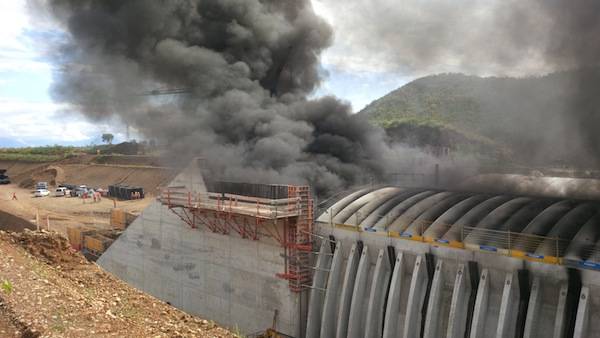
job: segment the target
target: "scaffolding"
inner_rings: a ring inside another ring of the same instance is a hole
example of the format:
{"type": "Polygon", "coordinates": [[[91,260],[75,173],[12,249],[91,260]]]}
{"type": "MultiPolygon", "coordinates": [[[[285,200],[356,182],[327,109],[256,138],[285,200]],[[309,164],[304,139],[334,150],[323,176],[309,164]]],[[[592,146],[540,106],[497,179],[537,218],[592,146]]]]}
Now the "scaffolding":
{"type": "Polygon", "coordinates": [[[184,186],[173,186],[162,190],[158,200],[193,229],[203,226],[214,233],[226,235],[235,232],[242,238],[253,240],[259,240],[264,237],[273,239],[284,248],[284,271],[276,276],[288,280],[290,289],[295,292],[301,292],[307,288],[311,281],[310,257],[312,250],[311,234],[313,230],[313,201],[309,186],[287,186],[286,196],[271,198],[259,197],[220,192],[211,192],[199,193],[191,191],[184,186]]]}
{"type": "Polygon", "coordinates": [[[308,187],[302,187],[290,186],[288,192],[288,196],[295,196],[298,200],[298,216],[295,223],[289,223],[284,228],[284,233],[286,254],[285,271],[283,274],[278,274],[279,278],[288,279],[291,291],[300,292],[307,288],[311,284],[312,271],[311,266],[312,240],[311,235],[313,231],[313,201],[308,187]]]}

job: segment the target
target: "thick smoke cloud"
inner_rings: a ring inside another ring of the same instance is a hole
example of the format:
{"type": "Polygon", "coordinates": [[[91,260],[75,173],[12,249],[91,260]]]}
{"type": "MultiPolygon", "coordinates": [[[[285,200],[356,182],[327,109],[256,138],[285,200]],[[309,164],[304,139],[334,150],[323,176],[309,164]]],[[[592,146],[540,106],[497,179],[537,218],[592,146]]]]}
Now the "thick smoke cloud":
{"type": "MultiPolygon", "coordinates": [[[[535,97],[517,96],[492,110],[501,114],[503,109],[517,111],[532,123],[522,126],[516,119],[512,125],[502,127],[525,131],[523,137],[537,137],[536,143],[544,143],[540,148],[524,143],[528,153],[547,152],[555,148],[566,149],[577,157],[576,163],[600,163],[600,134],[598,130],[600,123],[600,71],[600,0],[497,0],[489,1],[467,0],[438,0],[416,1],[375,0],[371,1],[349,0],[341,7],[336,0],[315,0],[325,8],[335,8],[335,14],[329,15],[336,30],[336,43],[333,50],[326,53],[326,61],[341,67],[362,68],[413,74],[417,76],[443,72],[461,72],[478,75],[509,76],[535,76],[558,71],[579,70],[554,77],[561,97],[560,105],[546,106],[534,102],[556,102],[548,99],[554,92],[535,97]],[[362,60],[361,65],[352,60],[362,60]],[[350,59],[344,55],[354,55],[350,59]]],[[[544,154],[538,156],[552,157],[544,154]]]]}
{"type": "MultiPolygon", "coordinates": [[[[429,0],[425,1],[407,0],[402,1],[390,0],[349,0],[341,7],[336,0],[315,0],[325,8],[336,10],[330,16],[336,31],[336,46],[359,59],[388,71],[398,71],[420,75],[450,71],[458,71],[486,75],[511,75],[520,76],[565,69],[586,65],[597,65],[600,48],[599,32],[600,2],[592,0],[528,0],[493,0],[489,1],[467,0],[429,0]]],[[[339,62],[344,64],[343,57],[339,62]]]]}
{"type": "Polygon", "coordinates": [[[62,68],[56,76],[52,91],[55,100],[68,103],[91,119],[99,120],[117,116],[147,137],[167,143],[173,158],[188,159],[192,156],[203,156],[213,176],[225,179],[279,183],[311,182],[321,194],[379,177],[388,164],[386,159],[397,153],[386,145],[383,132],[370,126],[362,117],[349,115],[349,105],[330,97],[314,100],[305,98],[319,83],[319,55],[332,41],[332,30],[324,21],[315,15],[309,0],[49,0],[45,5],[70,34],[56,54],[56,61],[62,68]],[[190,93],[166,100],[140,95],[142,91],[158,88],[188,88],[190,93]]]}

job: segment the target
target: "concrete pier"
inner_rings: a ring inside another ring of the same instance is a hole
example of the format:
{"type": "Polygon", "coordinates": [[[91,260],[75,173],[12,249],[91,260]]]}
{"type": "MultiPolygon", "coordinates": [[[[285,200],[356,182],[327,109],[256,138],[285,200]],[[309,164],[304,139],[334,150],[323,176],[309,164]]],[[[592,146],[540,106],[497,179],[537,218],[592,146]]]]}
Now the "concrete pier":
{"type": "Polygon", "coordinates": [[[330,272],[328,277],[327,288],[324,301],[320,335],[322,337],[335,337],[337,322],[338,307],[339,303],[342,284],[343,261],[342,244],[338,241],[335,245],[335,251],[333,255],[330,272]]]}
{"type": "Polygon", "coordinates": [[[368,290],[368,283],[370,268],[368,249],[367,245],[363,249],[357,271],[352,298],[348,323],[348,338],[360,338],[364,337],[365,331],[365,320],[367,307],[367,303],[365,301],[368,290]]]}
{"type": "Polygon", "coordinates": [[[530,297],[528,307],[527,316],[523,338],[533,338],[537,337],[537,329],[539,325],[539,316],[541,311],[542,301],[541,279],[538,277],[536,277],[532,284],[530,297]]]}
{"type": "Polygon", "coordinates": [[[575,325],[574,334],[573,338],[585,338],[590,337],[588,332],[589,320],[590,294],[590,291],[588,287],[582,287],[580,295],[577,313],[577,317],[575,325]]]}
{"type": "Polygon", "coordinates": [[[406,316],[403,337],[408,338],[416,337],[421,334],[419,331],[421,327],[421,311],[423,304],[428,281],[426,264],[423,256],[418,256],[416,260],[411,281],[409,292],[409,296],[406,309],[406,316]]]}
{"type": "Polygon", "coordinates": [[[384,323],[383,338],[396,338],[398,335],[398,324],[400,321],[400,310],[401,304],[400,300],[401,296],[402,284],[404,277],[404,259],[401,251],[397,256],[393,272],[388,295],[388,300],[385,315],[384,323]]]}
{"type": "Polygon", "coordinates": [[[378,255],[372,281],[367,311],[365,335],[366,338],[381,338],[383,331],[383,320],[385,301],[388,290],[388,285],[390,281],[391,269],[390,262],[385,249],[380,249],[378,255]]]}
{"type": "Polygon", "coordinates": [[[329,241],[323,240],[321,244],[316,264],[316,268],[313,277],[312,289],[310,291],[309,305],[307,319],[306,338],[317,338],[320,336],[322,315],[323,299],[324,299],[327,285],[327,280],[332,259],[329,241]]]}
{"type": "Polygon", "coordinates": [[[442,302],[442,290],[444,281],[442,268],[443,266],[443,261],[438,261],[434,272],[434,276],[430,293],[429,301],[427,309],[427,316],[425,324],[425,328],[423,338],[436,338],[440,337],[440,329],[439,327],[441,322],[440,315],[440,310],[442,307],[441,300],[442,302]]]}
{"type": "Polygon", "coordinates": [[[470,338],[485,338],[485,334],[484,330],[488,307],[489,293],[490,280],[489,275],[489,271],[486,269],[484,269],[481,275],[478,288],[476,301],[474,311],[473,319],[471,325],[471,331],[470,338]]]}
{"type": "Polygon", "coordinates": [[[468,303],[470,291],[469,280],[466,269],[464,264],[460,264],[457,270],[453,291],[450,309],[449,320],[446,335],[447,338],[463,338],[465,334],[466,323],[468,307],[468,303]]]}
{"type": "Polygon", "coordinates": [[[562,338],[565,325],[567,296],[568,290],[568,285],[565,284],[561,286],[558,298],[558,304],[556,309],[556,313],[554,325],[554,329],[553,338],[562,338]]]}
{"type": "Polygon", "coordinates": [[[356,243],[352,245],[348,258],[341,291],[338,318],[337,322],[338,324],[336,332],[336,338],[346,338],[348,334],[348,330],[351,306],[353,297],[354,288],[359,262],[361,258],[359,251],[361,250],[362,246],[356,243]]]}
{"type": "Polygon", "coordinates": [[[516,326],[516,316],[518,304],[518,285],[515,281],[514,275],[510,273],[506,275],[500,308],[500,314],[498,320],[496,335],[496,338],[507,338],[514,337],[514,333],[516,326]]]}

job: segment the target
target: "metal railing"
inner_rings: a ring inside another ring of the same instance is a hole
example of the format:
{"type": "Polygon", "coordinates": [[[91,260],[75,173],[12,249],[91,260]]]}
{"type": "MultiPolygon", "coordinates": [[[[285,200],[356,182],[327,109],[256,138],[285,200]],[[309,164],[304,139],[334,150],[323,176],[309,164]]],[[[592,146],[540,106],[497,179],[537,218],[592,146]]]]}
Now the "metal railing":
{"type": "Polygon", "coordinates": [[[561,258],[565,256],[566,251],[571,242],[567,240],[556,237],[543,236],[539,235],[480,228],[461,226],[461,241],[467,247],[471,249],[497,252],[503,254],[511,256],[543,261],[549,263],[559,263],[561,258]]]}
{"type": "MultiPolygon", "coordinates": [[[[407,225],[395,224],[396,229],[404,229],[400,232],[389,227],[385,229],[365,228],[351,224],[333,224],[335,227],[362,232],[368,232],[384,236],[430,243],[434,245],[446,246],[477,251],[493,252],[497,254],[553,264],[561,264],[572,242],[568,240],[554,237],[491,229],[484,226],[472,227],[456,224],[445,224],[421,220],[416,220],[407,225]]],[[[588,245],[584,249],[583,257],[587,257],[595,262],[600,262],[600,245],[588,245]]]]}
{"type": "Polygon", "coordinates": [[[300,198],[296,197],[292,198],[271,199],[222,193],[195,193],[179,187],[170,187],[162,191],[159,198],[162,203],[172,207],[180,207],[192,209],[203,209],[215,211],[236,213],[255,217],[270,218],[281,218],[297,216],[301,213],[300,198]]]}

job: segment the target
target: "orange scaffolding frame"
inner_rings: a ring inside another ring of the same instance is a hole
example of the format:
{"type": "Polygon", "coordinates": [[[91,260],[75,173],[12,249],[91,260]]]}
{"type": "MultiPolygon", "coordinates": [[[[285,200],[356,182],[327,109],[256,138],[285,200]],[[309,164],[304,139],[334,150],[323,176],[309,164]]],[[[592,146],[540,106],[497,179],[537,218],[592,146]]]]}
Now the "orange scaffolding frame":
{"type": "Polygon", "coordinates": [[[234,231],[243,238],[253,240],[258,240],[262,237],[272,238],[282,246],[285,252],[284,272],[277,274],[279,278],[288,280],[290,289],[295,292],[301,292],[309,287],[312,276],[312,270],[310,264],[312,249],[311,233],[313,232],[313,201],[309,186],[288,186],[288,198],[276,199],[269,199],[231,194],[209,192],[202,194],[195,193],[182,186],[164,188],[158,200],[193,229],[203,226],[215,233],[227,235],[234,231]]]}

